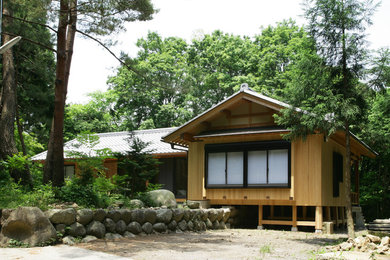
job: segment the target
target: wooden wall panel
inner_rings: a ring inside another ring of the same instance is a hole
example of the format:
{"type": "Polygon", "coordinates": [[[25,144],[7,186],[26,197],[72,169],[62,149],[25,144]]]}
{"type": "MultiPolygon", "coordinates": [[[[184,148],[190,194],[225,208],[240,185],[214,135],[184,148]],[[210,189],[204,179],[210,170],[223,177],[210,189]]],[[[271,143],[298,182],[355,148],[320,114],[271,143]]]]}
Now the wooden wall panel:
{"type": "Polygon", "coordinates": [[[107,178],[111,178],[113,175],[117,174],[117,160],[107,160],[104,162],[104,166],[106,169],[106,176],[107,178]]]}
{"type": "Polygon", "coordinates": [[[193,200],[202,200],[205,195],[204,184],[204,144],[201,142],[192,142],[189,147],[188,154],[188,199],[193,200]]]}
{"type": "Polygon", "coordinates": [[[339,184],[339,197],[333,197],[333,152],[337,152],[343,155],[343,181],[345,181],[345,148],[341,145],[330,138],[329,137],[328,141],[323,144],[322,161],[322,204],[325,206],[345,206],[345,201],[344,197],[345,191],[344,186],[344,182],[339,184]]]}
{"type": "Polygon", "coordinates": [[[294,198],[296,201],[297,205],[321,205],[321,161],[322,145],[323,139],[322,135],[310,135],[304,140],[294,141],[292,145],[292,151],[294,159],[294,163],[292,165],[292,170],[294,177],[294,198]]]}

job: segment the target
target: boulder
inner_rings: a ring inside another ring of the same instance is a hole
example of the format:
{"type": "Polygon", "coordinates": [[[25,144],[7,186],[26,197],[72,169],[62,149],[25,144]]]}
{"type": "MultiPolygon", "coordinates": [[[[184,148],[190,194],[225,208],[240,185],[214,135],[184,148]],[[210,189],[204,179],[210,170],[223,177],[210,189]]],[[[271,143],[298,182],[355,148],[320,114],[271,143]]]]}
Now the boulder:
{"type": "Polygon", "coordinates": [[[63,235],[67,234],[66,233],[66,225],[64,224],[57,224],[55,227],[56,231],[62,234],[63,235]]]}
{"type": "Polygon", "coordinates": [[[40,209],[36,207],[21,207],[13,211],[12,211],[8,218],[4,222],[1,230],[0,237],[0,243],[7,244],[11,239],[20,241],[28,244],[31,246],[35,246],[57,238],[56,230],[50,221],[40,209]]]}
{"type": "Polygon", "coordinates": [[[369,238],[360,236],[354,239],[354,243],[357,248],[359,248],[366,247],[369,242],[370,244],[370,242],[369,238]]]}
{"type": "Polygon", "coordinates": [[[200,211],[200,218],[202,221],[206,221],[208,217],[208,212],[206,210],[202,209],[200,211]]]}
{"type": "Polygon", "coordinates": [[[135,209],[137,210],[133,210],[131,214],[131,218],[133,222],[137,222],[142,225],[144,222],[145,224],[145,217],[144,210],[142,209],[135,209]]]}
{"type": "Polygon", "coordinates": [[[184,209],[180,208],[175,208],[173,209],[172,210],[173,214],[173,218],[177,223],[181,221],[184,215],[184,209]]]}
{"type": "Polygon", "coordinates": [[[14,212],[14,209],[2,209],[1,211],[0,226],[4,225],[1,223],[4,223],[10,215],[13,210],[14,212]]]}
{"type": "Polygon", "coordinates": [[[217,230],[215,229],[219,229],[220,225],[219,227],[219,221],[217,220],[215,220],[212,225],[212,229],[217,230]]]}
{"type": "Polygon", "coordinates": [[[190,209],[199,209],[200,205],[200,202],[196,201],[188,200],[187,199],[186,204],[190,209]]]}
{"type": "Polygon", "coordinates": [[[94,209],[93,216],[93,220],[101,222],[103,222],[107,214],[107,212],[103,209],[96,209],[95,211],[94,209]]]}
{"type": "Polygon", "coordinates": [[[163,232],[167,231],[167,226],[163,223],[157,223],[153,225],[153,229],[157,232],[163,233],[163,232]]]}
{"type": "Polygon", "coordinates": [[[185,221],[189,221],[191,218],[191,214],[190,210],[184,210],[184,216],[183,217],[185,221]]]}
{"type": "Polygon", "coordinates": [[[339,245],[341,250],[346,251],[348,251],[352,249],[353,245],[353,244],[348,242],[344,242],[339,245]]]}
{"type": "Polygon", "coordinates": [[[120,233],[122,236],[127,229],[127,226],[124,220],[120,220],[116,223],[115,230],[119,235],[120,233]]]}
{"type": "Polygon", "coordinates": [[[130,223],[131,221],[131,210],[127,209],[122,209],[120,210],[121,216],[121,218],[124,222],[125,220],[126,225],[130,223]]]}
{"type": "Polygon", "coordinates": [[[110,218],[106,218],[104,221],[104,225],[107,232],[114,233],[116,228],[116,223],[110,218]]]}
{"type": "Polygon", "coordinates": [[[58,224],[62,223],[63,224],[70,225],[76,222],[76,210],[73,208],[70,208],[66,209],[52,209],[45,212],[45,214],[53,224],[58,224]]]}
{"type": "Polygon", "coordinates": [[[149,222],[147,222],[142,225],[142,230],[147,234],[151,234],[153,231],[153,225],[149,222]]]}
{"type": "Polygon", "coordinates": [[[62,243],[66,245],[74,245],[76,242],[75,238],[71,236],[67,236],[62,239],[62,243]]]}
{"type": "Polygon", "coordinates": [[[84,225],[85,225],[89,224],[92,220],[94,215],[92,210],[90,209],[81,209],[77,211],[76,221],[81,224],[84,225]]]}
{"type": "Polygon", "coordinates": [[[121,218],[121,212],[118,210],[110,210],[107,212],[107,216],[105,217],[112,219],[115,223],[119,221],[121,218]]]}
{"type": "Polygon", "coordinates": [[[178,207],[177,206],[176,200],[174,195],[171,191],[163,189],[159,189],[161,190],[156,190],[147,192],[148,195],[153,203],[157,206],[166,206],[172,208],[178,207]]]}
{"type": "Polygon", "coordinates": [[[222,219],[224,223],[225,221],[225,224],[228,220],[231,214],[231,210],[228,208],[224,208],[222,209],[224,213],[223,215],[223,219],[222,219]]]}
{"type": "Polygon", "coordinates": [[[219,229],[226,229],[226,226],[224,221],[220,221],[219,224],[219,229]]]}
{"type": "Polygon", "coordinates": [[[200,230],[202,231],[206,231],[207,227],[206,228],[206,223],[202,221],[200,223],[200,230]]]}
{"type": "Polygon", "coordinates": [[[140,224],[137,222],[134,221],[130,223],[127,227],[127,231],[128,231],[134,234],[138,234],[142,232],[142,228],[140,224]]]}
{"type": "Polygon", "coordinates": [[[381,239],[380,237],[368,234],[366,237],[370,240],[370,242],[377,244],[380,244],[381,243],[381,239]]]}
{"type": "Polygon", "coordinates": [[[172,220],[168,225],[168,229],[172,231],[176,230],[177,224],[178,223],[174,220],[172,220]]]}
{"type": "Polygon", "coordinates": [[[154,224],[156,222],[157,216],[157,212],[155,210],[151,209],[145,209],[144,214],[144,218],[145,222],[150,222],[148,223],[154,224]]]}
{"type": "Polygon", "coordinates": [[[136,237],[134,234],[128,231],[125,231],[123,235],[124,237],[128,238],[132,238],[136,237]]]}
{"type": "Polygon", "coordinates": [[[208,212],[208,217],[211,222],[213,222],[217,219],[218,215],[218,213],[216,209],[209,209],[208,212]]]}
{"type": "Polygon", "coordinates": [[[100,222],[96,221],[92,221],[87,227],[87,234],[90,235],[94,236],[98,238],[103,238],[106,232],[106,230],[105,225],[104,225],[100,222]]]}
{"type": "Polygon", "coordinates": [[[132,208],[143,208],[145,206],[143,202],[141,200],[137,199],[132,199],[134,200],[130,200],[129,205],[132,208]]]}
{"type": "Polygon", "coordinates": [[[81,242],[82,243],[86,243],[94,241],[98,239],[97,237],[90,235],[88,235],[82,239],[81,242]]]}
{"type": "Polygon", "coordinates": [[[390,246],[390,240],[389,236],[384,236],[386,237],[382,237],[380,245],[383,246],[390,246]]]}
{"type": "Polygon", "coordinates": [[[75,237],[84,237],[86,235],[86,231],[85,227],[81,224],[77,222],[76,222],[71,225],[70,226],[68,232],[69,235],[75,237]]]}
{"type": "Polygon", "coordinates": [[[193,231],[194,229],[194,224],[191,220],[187,222],[187,226],[188,230],[193,231]]]}
{"type": "Polygon", "coordinates": [[[183,220],[179,222],[178,225],[179,229],[182,231],[186,231],[187,229],[187,222],[184,220],[183,220]]]}
{"type": "Polygon", "coordinates": [[[159,209],[155,212],[157,213],[156,218],[156,222],[159,222],[167,224],[172,220],[172,216],[173,216],[172,210],[168,209],[159,209]]]}
{"type": "Polygon", "coordinates": [[[208,229],[212,229],[213,225],[211,221],[209,220],[211,219],[207,219],[205,223],[207,228],[208,229]]]}
{"type": "Polygon", "coordinates": [[[219,221],[221,221],[223,218],[224,214],[224,210],[222,208],[220,209],[215,210],[217,211],[217,218],[215,218],[219,221]]]}

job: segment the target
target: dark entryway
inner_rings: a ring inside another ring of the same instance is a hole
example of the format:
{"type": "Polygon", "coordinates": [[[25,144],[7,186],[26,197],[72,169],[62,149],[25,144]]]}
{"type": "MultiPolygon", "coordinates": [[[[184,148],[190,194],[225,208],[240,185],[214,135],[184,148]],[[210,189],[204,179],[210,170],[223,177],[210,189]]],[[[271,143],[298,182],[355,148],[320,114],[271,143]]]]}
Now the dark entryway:
{"type": "Polygon", "coordinates": [[[160,158],[159,160],[161,163],[159,167],[159,174],[156,179],[159,184],[164,184],[163,188],[171,191],[175,194],[176,198],[186,198],[187,192],[187,158],[183,157],[177,157],[175,158],[160,158]]]}

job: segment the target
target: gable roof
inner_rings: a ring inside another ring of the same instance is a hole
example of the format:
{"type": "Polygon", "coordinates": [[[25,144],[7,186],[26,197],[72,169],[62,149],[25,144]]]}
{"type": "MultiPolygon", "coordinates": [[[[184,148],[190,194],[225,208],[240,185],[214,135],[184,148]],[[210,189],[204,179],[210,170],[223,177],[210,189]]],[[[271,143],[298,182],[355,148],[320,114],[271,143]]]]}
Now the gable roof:
{"type": "MultiPolygon", "coordinates": [[[[173,131],[177,129],[178,128],[174,127],[170,128],[164,128],[145,130],[139,130],[133,131],[134,136],[140,138],[141,141],[145,142],[150,143],[146,149],[151,150],[151,154],[157,156],[172,155],[176,154],[177,155],[185,153],[186,152],[182,150],[172,149],[170,144],[162,142],[161,141],[162,136],[166,135],[173,131]]],[[[121,132],[101,133],[94,134],[99,137],[99,143],[92,149],[96,150],[108,148],[113,152],[117,153],[125,153],[130,149],[128,141],[129,136],[130,132],[126,131],[121,132]]],[[[76,148],[75,145],[79,144],[76,138],[64,144],[64,159],[71,159],[67,152],[72,151],[82,152],[83,153],[88,154],[91,152],[89,148],[84,145],[76,148]]],[[[46,160],[47,150],[32,157],[31,159],[35,161],[42,160],[46,160]]],[[[90,156],[94,156],[93,152],[90,156]]]]}
{"type": "MultiPolygon", "coordinates": [[[[219,103],[200,114],[168,134],[162,137],[162,141],[185,147],[188,147],[189,143],[195,138],[204,137],[210,137],[218,135],[233,135],[249,133],[253,133],[254,130],[258,133],[280,132],[280,134],[287,133],[289,130],[281,128],[264,129],[238,129],[229,132],[211,133],[207,131],[207,127],[201,128],[202,122],[206,122],[214,116],[216,111],[222,111],[231,105],[242,99],[247,100],[266,107],[277,112],[285,108],[292,108],[292,106],[288,104],[261,94],[256,92],[244,85],[239,91],[228,97],[219,103]],[[195,127],[197,132],[192,131],[195,127]]],[[[364,155],[372,158],[376,156],[377,153],[351,132],[351,144],[364,155]]],[[[293,108],[298,112],[307,113],[298,108],[297,108],[293,108]]],[[[336,135],[340,136],[340,132],[336,135]]]]}
{"type": "Polygon", "coordinates": [[[183,141],[182,134],[188,130],[195,125],[200,124],[213,116],[213,111],[221,111],[233,103],[243,99],[262,105],[276,111],[279,111],[284,108],[290,108],[291,106],[285,103],[258,93],[247,87],[242,87],[239,91],[228,97],[214,106],[205,111],[184,124],[162,138],[163,141],[179,145],[184,147],[188,146],[188,142],[183,141]]]}

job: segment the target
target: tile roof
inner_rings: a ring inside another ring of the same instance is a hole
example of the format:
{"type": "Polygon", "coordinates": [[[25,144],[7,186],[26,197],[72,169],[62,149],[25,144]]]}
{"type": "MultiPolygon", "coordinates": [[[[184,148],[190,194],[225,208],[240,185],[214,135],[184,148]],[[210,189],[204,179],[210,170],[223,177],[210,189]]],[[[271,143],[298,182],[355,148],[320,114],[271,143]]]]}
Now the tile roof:
{"type": "MultiPolygon", "coordinates": [[[[134,135],[139,138],[144,142],[150,143],[146,149],[151,150],[151,154],[177,154],[185,152],[181,150],[172,149],[170,144],[162,142],[161,139],[164,136],[175,130],[176,130],[176,126],[171,128],[164,128],[145,130],[139,130],[133,131],[134,135]]],[[[102,133],[96,134],[99,138],[99,143],[92,149],[97,150],[107,148],[111,149],[112,152],[124,153],[128,151],[130,147],[128,140],[130,132],[124,131],[125,132],[120,132],[102,133]]],[[[95,155],[88,146],[82,145],[79,148],[74,146],[80,143],[75,139],[72,140],[64,144],[64,158],[67,159],[71,158],[67,155],[67,151],[73,151],[82,152],[88,154],[95,155]]],[[[47,151],[45,151],[36,155],[31,158],[33,160],[46,160],[47,151]]]]}

